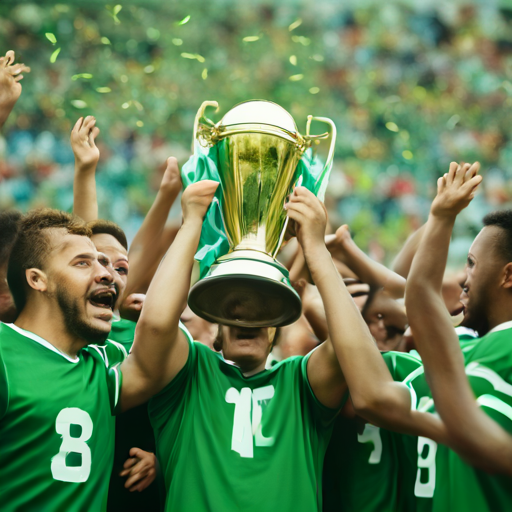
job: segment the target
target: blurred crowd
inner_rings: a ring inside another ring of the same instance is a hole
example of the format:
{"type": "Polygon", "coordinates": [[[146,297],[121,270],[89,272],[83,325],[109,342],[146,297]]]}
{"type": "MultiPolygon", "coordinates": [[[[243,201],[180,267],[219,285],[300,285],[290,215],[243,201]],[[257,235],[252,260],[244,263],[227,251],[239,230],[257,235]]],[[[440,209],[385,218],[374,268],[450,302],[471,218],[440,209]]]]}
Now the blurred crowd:
{"type": "Polygon", "coordinates": [[[23,3],[0,5],[0,41],[4,48],[16,47],[19,58],[31,66],[34,73],[24,83],[24,96],[0,140],[0,209],[12,206],[25,210],[41,204],[69,210],[72,204],[73,156],[68,141],[73,121],[81,115],[94,114],[102,132],[98,140],[101,156],[97,179],[101,215],[122,225],[131,240],[150,205],[163,173],[162,161],[171,153],[183,164],[190,154],[194,114],[203,100],[218,100],[221,110],[216,119],[238,102],[253,98],[272,99],[290,111],[303,131],[307,114],[332,117],[338,128],[334,168],[326,199],[332,220],[350,224],[358,244],[380,261],[390,261],[410,232],[425,220],[435,181],[452,159],[480,160],[486,179],[483,190],[456,226],[453,263],[460,262],[483,214],[510,203],[511,126],[508,113],[512,103],[512,10],[493,3],[477,5],[443,5],[426,2],[348,4],[344,7],[325,0],[282,5],[259,2],[246,4],[216,0],[206,4],[196,0],[180,6],[135,1],[116,6],[23,3]]]}

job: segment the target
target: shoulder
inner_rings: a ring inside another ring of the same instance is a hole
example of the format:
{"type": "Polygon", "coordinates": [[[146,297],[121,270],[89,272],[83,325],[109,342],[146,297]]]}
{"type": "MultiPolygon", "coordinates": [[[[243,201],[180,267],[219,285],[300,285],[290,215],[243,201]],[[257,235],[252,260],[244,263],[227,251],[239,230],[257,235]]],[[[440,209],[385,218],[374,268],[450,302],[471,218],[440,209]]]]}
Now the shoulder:
{"type": "Polygon", "coordinates": [[[123,361],[127,356],[127,352],[123,345],[113,340],[107,339],[104,345],[91,344],[84,348],[82,352],[91,356],[95,360],[103,363],[106,367],[110,367],[123,361]]]}
{"type": "Polygon", "coordinates": [[[402,381],[408,377],[413,372],[422,367],[422,362],[417,356],[407,353],[390,351],[382,353],[384,359],[392,376],[395,381],[402,381]]]}

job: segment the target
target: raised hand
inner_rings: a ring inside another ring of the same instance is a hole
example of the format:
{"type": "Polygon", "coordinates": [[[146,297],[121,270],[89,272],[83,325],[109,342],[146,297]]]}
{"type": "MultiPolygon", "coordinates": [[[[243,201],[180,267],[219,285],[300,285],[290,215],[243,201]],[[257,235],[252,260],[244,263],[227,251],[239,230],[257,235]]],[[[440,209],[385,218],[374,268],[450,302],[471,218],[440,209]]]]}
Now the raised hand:
{"type": "Polygon", "coordinates": [[[327,212],[324,205],[314,194],[304,187],[296,187],[290,197],[289,201],[284,207],[290,220],[293,224],[294,231],[305,253],[310,247],[321,246],[325,245],[324,239],[327,220],[327,212]]]}
{"type": "Polygon", "coordinates": [[[202,221],[213,199],[216,190],[219,185],[219,182],[208,180],[204,180],[192,184],[187,187],[184,192],[181,199],[184,222],[198,220],[202,221]]]}
{"type": "Polygon", "coordinates": [[[15,51],[9,50],[4,57],[0,57],[0,127],[4,124],[16,102],[20,96],[22,89],[20,82],[23,78],[24,74],[30,72],[30,68],[21,63],[14,63],[15,59],[15,51]]]}
{"type": "Polygon", "coordinates": [[[96,124],[96,120],[92,115],[87,117],[78,119],[71,133],[71,145],[75,158],[75,166],[77,171],[86,170],[95,170],[100,157],[100,153],[95,143],[95,140],[100,131],[96,124]]]}
{"type": "Polygon", "coordinates": [[[141,492],[153,482],[156,476],[157,462],[155,454],[150,452],[147,452],[138,448],[132,448],[129,453],[130,457],[124,464],[124,469],[120,474],[121,477],[128,477],[124,486],[132,492],[137,491],[141,492]]]}
{"type": "Polygon", "coordinates": [[[469,204],[474,197],[477,189],[482,180],[482,176],[478,175],[480,164],[476,162],[472,164],[466,164],[460,165],[453,161],[450,165],[449,172],[439,179],[437,184],[438,186],[437,194],[431,206],[431,215],[441,217],[454,217],[469,204]]]}
{"type": "Polygon", "coordinates": [[[180,171],[176,157],[168,157],[166,164],[166,168],[164,172],[160,186],[160,190],[168,192],[172,192],[179,193],[182,186],[180,171]]]}

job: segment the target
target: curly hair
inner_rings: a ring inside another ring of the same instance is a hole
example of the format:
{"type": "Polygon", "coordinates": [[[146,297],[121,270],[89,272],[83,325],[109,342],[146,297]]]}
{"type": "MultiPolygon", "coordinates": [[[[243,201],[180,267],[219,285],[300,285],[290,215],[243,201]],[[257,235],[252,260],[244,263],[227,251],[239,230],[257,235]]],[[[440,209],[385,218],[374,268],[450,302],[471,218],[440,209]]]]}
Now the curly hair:
{"type": "Polygon", "coordinates": [[[25,271],[31,268],[42,268],[52,249],[50,230],[57,229],[64,229],[70,234],[90,237],[92,232],[85,222],[78,217],[62,211],[46,208],[31,211],[19,220],[17,239],[12,248],[8,263],[7,280],[18,312],[22,311],[26,304],[28,288],[25,271]]]}

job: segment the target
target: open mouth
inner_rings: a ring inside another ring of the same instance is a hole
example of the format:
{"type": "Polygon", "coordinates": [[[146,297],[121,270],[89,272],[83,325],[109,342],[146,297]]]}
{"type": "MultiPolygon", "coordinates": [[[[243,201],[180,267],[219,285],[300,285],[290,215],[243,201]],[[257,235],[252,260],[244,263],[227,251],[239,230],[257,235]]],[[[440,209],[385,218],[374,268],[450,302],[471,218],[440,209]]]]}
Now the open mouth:
{"type": "Polygon", "coordinates": [[[260,333],[260,329],[258,328],[238,328],[237,331],[235,338],[238,340],[251,340],[257,338],[260,333]]]}
{"type": "Polygon", "coordinates": [[[90,297],[89,301],[93,306],[111,310],[113,311],[116,299],[116,292],[112,289],[105,289],[94,292],[90,297]]]}
{"type": "Polygon", "coordinates": [[[450,313],[452,317],[457,316],[464,312],[464,307],[463,305],[459,305],[461,306],[454,310],[450,313]]]}

